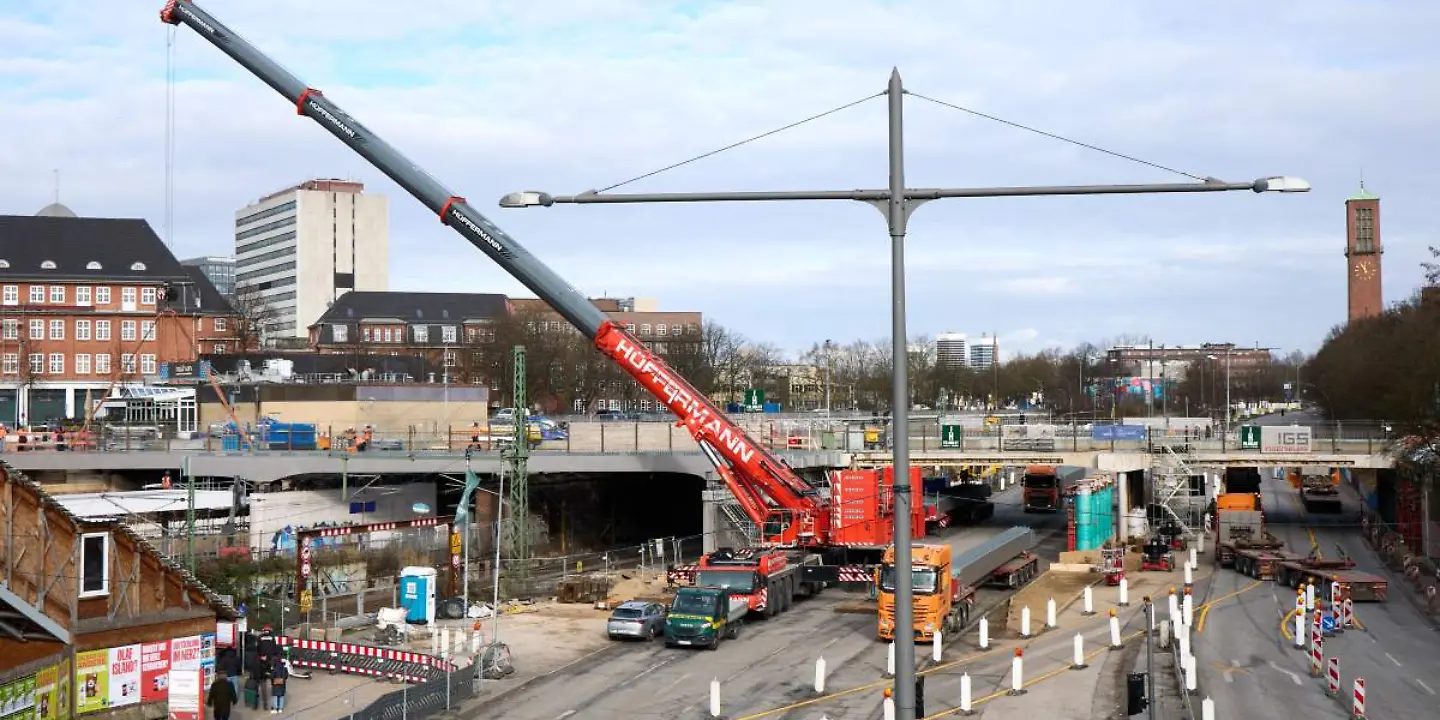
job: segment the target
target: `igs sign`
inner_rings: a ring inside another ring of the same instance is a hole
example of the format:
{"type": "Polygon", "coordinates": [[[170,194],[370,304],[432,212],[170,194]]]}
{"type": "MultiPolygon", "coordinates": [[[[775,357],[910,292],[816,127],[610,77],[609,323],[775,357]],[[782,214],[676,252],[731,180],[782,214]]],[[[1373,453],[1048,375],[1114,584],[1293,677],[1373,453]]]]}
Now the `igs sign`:
{"type": "Polygon", "coordinates": [[[1312,432],[1311,428],[1302,426],[1261,426],[1260,449],[1261,453],[1311,453],[1312,432]]]}

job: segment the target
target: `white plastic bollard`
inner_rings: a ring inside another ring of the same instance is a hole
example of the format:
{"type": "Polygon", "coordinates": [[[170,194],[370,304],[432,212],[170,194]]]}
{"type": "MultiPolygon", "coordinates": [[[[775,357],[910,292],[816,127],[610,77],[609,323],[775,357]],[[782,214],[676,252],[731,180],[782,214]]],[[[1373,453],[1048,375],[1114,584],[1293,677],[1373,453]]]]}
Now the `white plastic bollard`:
{"type": "Polygon", "coordinates": [[[815,668],[814,689],[816,694],[823,694],[825,689],[826,669],[826,663],[823,657],[818,658],[815,664],[815,668]]]}
{"type": "Polygon", "coordinates": [[[1193,586],[1193,570],[1191,565],[1187,562],[1183,568],[1184,585],[1189,586],[1193,586]]]}
{"type": "Polygon", "coordinates": [[[1047,600],[1046,613],[1046,628],[1052,629],[1057,627],[1057,606],[1053,597],[1047,600]]]}
{"type": "Polygon", "coordinates": [[[971,679],[967,672],[960,678],[960,709],[962,713],[969,714],[973,711],[971,679]]]}
{"type": "Polygon", "coordinates": [[[1191,568],[1198,568],[1198,552],[1196,548],[1192,546],[1189,550],[1189,558],[1188,563],[1191,568]]]}
{"type": "Polygon", "coordinates": [[[895,720],[896,716],[895,704],[893,698],[887,696],[883,701],[883,720],[895,720]]]}
{"type": "Polygon", "coordinates": [[[896,647],[893,641],[888,644],[887,651],[887,666],[886,675],[893,677],[896,672],[896,647]]]}
{"type": "Polygon", "coordinates": [[[988,619],[982,617],[979,622],[978,633],[978,645],[981,650],[988,649],[989,644],[988,625],[988,619]]]}
{"type": "Polygon", "coordinates": [[[1295,649],[1304,649],[1306,645],[1305,638],[1305,617],[1303,613],[1296,613],[1294,619],[1293,637],[1295,649]]]}
{"type": "Polygon", "coordinates": [[[1121,607],[1125,607],[1129,605],[1128,594],[1128,580],[1125,578],[1121,578],[1118,587],[1118,600],[1117,605],[1121,607]]]}
{"type": "Polygon", "coordinates": [[[1168,597],[1168,605],[1169,619],[1172,624],[1178,624],[1180,617],[1179,597],[1172,590],[1168,597]]]}
{"type": "Polygon", "coordinates": [[[1120,631],[1120,626],[1119,619],[1116,613],[1112,610],[1109,617],[1110,639],[1110,647],[1113,649],[1122,647],[1122,641],[1120,631]]]}
{"type": "Polygon", "coordinates": [[[934,635],[932,646],[932,660],[937,663],[941,662],[943,654],[943,645],[942,632],[937,630],[934,635]]]}
{"type": "Polygon", "coordinates": [[[1205,533],[1201,532],[1196,537],[1196,553],[1203,553],[1205,548],[1205,533]]]}
{"type": "Polygon", "coordinates": [[[1083,591],[1083,614],[1086,616],[1091,616],[1095,614],[1093,606],[1093,592],[1091,586],[1086,586],[1083,591]]]}
{"type": "Polygon", "coordinates": [[[1073,640],[1073,660],[1072,665],[1073,669],[1083,669],[1087,667],[1085,659],[1083,634],[1076,633],[1073,640]]]}
{"type": "Polygon", "coordinates": [[[1194,655],[1185,655],[1184,660],[1185,667],[1184,670],[1186,691],[1190,694],[1196,694],[1198,689],[1197,666],[1197,661],[1194,655]]]}
{"type": "Polygon", "coordinates": [[[1183,596],[1182,613],[1183,624],[1188,627],[1193,627],[1194,617],[1194,603],[1193,596],[1188,592],[1183,596]]]}
{"type": "Polygon", "coordinates": [[[1012,662],[1011,684],[1010,695],[1018,695],[1022,693],[1024,689],[1023,674],[1023,651],[1017,647],[1014,652],[1014,656],[1012,662]]]}
{"type": "Polygon", "coordinates": [[[1207,697],[1202,700],[1201,709],[1202,720],[1215,720],[1215,706],[1214,702],[1211,698],[1207,697]]]}
{"type": "Polygon", "coordinates": [[[478,654],[480,651],[482,643],[482,630],[477,629],[471,632],[471,654],[478,654]]]}
{"type": "Polygon", "coordinates": [[[1176,635],[1179,645],[1179,654],[1182,659],[1190,655],[1191,647],[1189,632],[1185,632],[1185,628],[1181,627],[1176,627],[1176,635]]]}
{"type": "Polygon", "coordinates": [[[710,686],[710,698],[709,707],[711,718],[720,718],[721,710],[720,683],[717,679],[712,679],[710,686]]]}
{"type": "Polygon", "coordinates": [[[1027,606],[1022,608],[1021,617],[1021,636],[1027,638],[1031,636],[1031,621],[1030,608],[1027,606]]]}
{"type": "Polygon", "coordinates": [[[1305,588],[1305,607],[1307,612],[1312,611],[1315,607],[1315,589],[1313,584],[1307,584],[1305,588]]]}

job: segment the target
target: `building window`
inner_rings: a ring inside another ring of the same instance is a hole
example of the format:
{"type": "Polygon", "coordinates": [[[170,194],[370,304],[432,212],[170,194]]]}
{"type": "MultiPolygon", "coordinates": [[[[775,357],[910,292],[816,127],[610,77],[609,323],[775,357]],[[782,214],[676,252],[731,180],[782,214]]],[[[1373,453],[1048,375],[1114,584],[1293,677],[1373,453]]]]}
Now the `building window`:
{"type": "Polygon", "coordinates": [[[414,342],[420,344],[424,344],[428,343],[428,326],[422,325],[418,325],[413,327],[414,342]]]}
{"type": "Polygon", "coordinates": [[[151,376],[157,374],[157,366],[156,355],[152,354],[142,354],[140,357],[140,371],[142,375],[151,376]]]}
{"type": "Polygon", "coordinates": [[[216,343],[213,347],[213,354],[225,354],[227,351],[227,343],[216,343]]]}
{"type": "Polygon", "coordinates": [[[94,357],[94,370],[97,375],[104,375],[111,373],[111,356],[108,354],[96,354],[94,357]]]}
{"type": "Polygon", "coordinates": [[[45,286],[41,285],[31,285],[29,288],[29,300],[30,304],[40,304],[45,302],[45,286]]]}
{"type": "Polygon", "coordinates": [[[65,286],[50,286],[49,291],[49,299],[51,304],[65,304],[67,295],[65,286]]]}
{"type": "Polygon", "coordinates": [[[45,321],[42,319],[33,319],[29,321],[29,340],[43,340],[45,337],[45,321]]]}
{"type": "Polygon", "coordinates": [[[32,374],[43,374],[44,370],[45,355],[38,353],[31,353],[28,357],[29,372],[32,374]]]}
{"type": "Polygon", "coordinates": [[[63,375],[65,371],[65,355],[60,353],[50,353],[49,359],[48,373],[54,375],[63,375]]]}
{"type": "Polygon", "coordinates": [[[157,288],[153,287],[143,287],[140,292],[141,302],[142,305],[153,306],[156,304],[157,294],[157,288]]]}
{"type": "Polygon", "coordinates": [[[111,320],[95,320],[95,340],[100,341],[109,341],[111,338],[111,320]]]}
{"type": "Polygon", "coordinates": [[[134,354],[130,353],[125,353],[121,355],[121,372],[127,374],[136,372],[136,358],[134,354]]]}
{"type": "Polygon", "coordinates": [[[77,375],[86,375],[91,373],[91,355],[87,354],[76,354],[74,361],[74,370],[77,375]]]}
{"type": "Polygon", "coordinates": [[[626,323],[626,329],[630,334],[635,334],[637,329],[636,325],[633,323],[626,323]]]}
{"type": "Polygon", "coordinates": [[[111,288],[107,286],[100,286],[95,288],[95,303],[97,306],[110,304],[112,300],[111,295],[111,288]]]}
{"type": "Polygon", "coordinates": [[[151,341],[156,339],[156,325],[155,321],[141,321],[141,333],[140,335],[141,341],[151,341]]]}
{"type": "Polygon", "coordinates": [[[16,319],[3,319],[3,324],[0,324],[0,328],[4,328],[0,332],[0,338],[7,340],[19,340],[19,321],[16,319]]]}
{"type": "Polygon", "coordinates": [[[457,355],[455,351],[447,350],[443,354],[443,365],[448,368],[457,366],[457,355]]]}
{"type": "Polygon", "coordinates": [[[1371,253],[1375,251],[1374,221],[1373,208],[1357,208],[1355,219],[1356,237],[1355,250],[1364,253],[1371,253]]]}
{"type": "Polygon", "coordinates": [[[3,295],[0,295],[0,300],[5,305],[18,305],[19,301],[19,285],[5,285],[3,288],[3,295]]]}
{"type": "Polygon", "coordinates": [[[108,533],[86,533],[81,535],[80,563],[81,577],[80,598],[108,595],[110,575],[110,537],[108,533]]]}
{"type": "Polygon", "coordinates": [[[227,319],[223,317],[215,317],[213,320],[213,327],[214,331],[221,332],[227,331],[227,319]]]}
{"type": "Polygon", "coordinates": [[[132,320],[126,320],[121,322],[121,326],[120,341],[135,341],[137,336],[136,330],[137,326],[136,322],[132,320]]]}
{"type": "Polygon", "coordinates": [[[339,324],[330,325],[331,328],[332,342],[343,343],[348,341],[348,326],[339,324]]]}
{"type": "Polygon", "coordinates": [[[52,319],[49,323],[49,339],[54,340],[65,340],[65,321],[62,319],[52,319]]]}
{"type": "Polygon", "coordinates": [[[11,375],[19,374],[19,358],[18,353],[5,353],[0,360],[0,374],[11,375]]]}
{"type": "Polygon", "coordinates": [[[363,329],[363,340],[366,342],[370,342],[372,338],[371,328],[367,327],[363,329]]]}
{"type": "Polygon", "coordinates": [[[457,328],[454,326],[442,326],[442,343],[451,344],[457,342],[457,328]]]}
{"type": "Polygon", "coordinates": [[[91,321],[78,319],[75,322],[75,340],[80,341],[89,341],[91,338],[91,321]]]}
{"type": "Polygon", "coordinates": [[[89,306],[91,303],[91,287],[87,286],[77,286],[75,289],[75,301],[77,306],[89,306]]]}
{"type": "Polygon", "coordinates": [[[642,336],[646,336],[650,335],[652,330],[651,325],[647,323],[648,324],[641,324],[640,328],[640,333],[642,336]]]}
{"type": "Polygon", "coordinates": [[[664,323],[660,323],[656,325],[656,334],[660,336],[665,336],[667,333],[667,325],[664,323]]]}
{"type": "Polygon", "coordinates": [[[124,287],[121,291],[121,300],[122,310],[127,311],[133,311],[136,307],[136,302],[137,290],[133,287],[124,287]]]}

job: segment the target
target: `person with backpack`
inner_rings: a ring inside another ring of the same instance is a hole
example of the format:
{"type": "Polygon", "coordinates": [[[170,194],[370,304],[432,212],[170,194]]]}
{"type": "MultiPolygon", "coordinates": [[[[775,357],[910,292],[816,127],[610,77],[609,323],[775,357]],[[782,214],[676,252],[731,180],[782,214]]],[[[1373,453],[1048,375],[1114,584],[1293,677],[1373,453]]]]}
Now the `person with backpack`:
{"type": "Polygon", "coordinates": [[[237,698],[230,680],[223,676],[223,674],[217,673],[215,678],[210,687],[204,704],[212,708],[214,720],[229,720],[232,706],[236,703],[237,698]]]}

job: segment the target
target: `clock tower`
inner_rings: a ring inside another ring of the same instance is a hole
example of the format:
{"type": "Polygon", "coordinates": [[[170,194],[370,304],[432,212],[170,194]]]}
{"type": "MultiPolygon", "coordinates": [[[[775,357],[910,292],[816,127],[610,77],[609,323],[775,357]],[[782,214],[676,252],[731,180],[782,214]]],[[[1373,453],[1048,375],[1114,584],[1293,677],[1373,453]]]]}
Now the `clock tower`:
{"type": "Polygon", "coordinates": [[[1348,296],[1348,321],[1377,316],[1383,311],[1381,260],[1383,249],[1381,243],[1379,197],[1367,191],[1362,182],[1358,192],[1346,200],[1346,245],[1348,296]]]}

